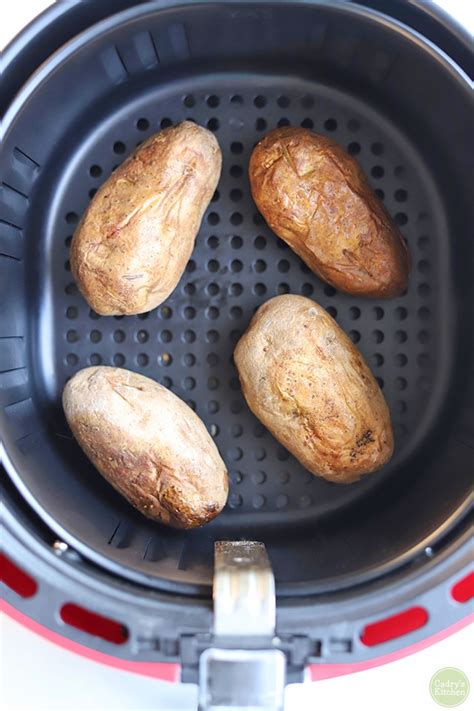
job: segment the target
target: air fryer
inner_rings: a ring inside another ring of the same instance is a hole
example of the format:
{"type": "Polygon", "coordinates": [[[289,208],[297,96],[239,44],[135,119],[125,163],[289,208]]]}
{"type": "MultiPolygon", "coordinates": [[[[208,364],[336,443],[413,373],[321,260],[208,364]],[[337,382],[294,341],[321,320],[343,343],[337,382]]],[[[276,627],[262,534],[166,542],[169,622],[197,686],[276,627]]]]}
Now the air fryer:
{"type": "Polygon", "coordinates": [[[236,703],[221,683],[245,668],[254,705],[284,682],[302,680],[306,668],[316,678],[382,662],[465,625],[469,561],[468,510],[473,468],[474,393],[472,183],[470,70],[473,58],[465,34],[446,16],[422,2],[143,2],[81,2],[58,3],[33,22],[6,50],[0,211],[0,419],[3,453],[5,607],[14,616],[83,653],[158,677],[201,683],[201,706],[236,703]],[[383,470],[354,485],[339,486],[311,476],[253,417],[243,399],[232,357],[233,347],[257,307],[267,299],[281,293],[304,294],[324,306],[359,347],[381,385],[395,425],[395,456],[383,470]],[[150,134],[188,118],[214,131],[224,154],[222,178],[204,218],[191,259],[176,290],[159,309],[138,316],[102,318],[90,310],[72,279],[68,257],[73,230],[101,182],[150,134]],[[68,431],[59,399],[64,384],[77,370],[92,364],[120,365],[154,378],[185,400],[204,420],[230,470],[230,496],[221,517],[201,529],[181,532],[149,522],[127,504],[96,472],[68,431]],[[413,264],[406,294],[389,301],[354,297],[323,284],[265,224],[250,196],[246,167],[254,144],[266,131],[282,125],[303,126],[332,137],[356,157],[409,244],[413,264]]]}

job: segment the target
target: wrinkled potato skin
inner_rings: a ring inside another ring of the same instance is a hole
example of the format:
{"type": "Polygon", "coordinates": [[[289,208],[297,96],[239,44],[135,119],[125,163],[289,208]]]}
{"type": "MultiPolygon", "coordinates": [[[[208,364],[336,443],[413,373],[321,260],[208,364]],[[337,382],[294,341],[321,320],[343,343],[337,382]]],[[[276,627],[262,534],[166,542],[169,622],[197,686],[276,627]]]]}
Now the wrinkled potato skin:
{"type": "Polygon", "coordinates": [[[191,528],[203,525],[219,514],[226,502],[228,491],[228,481],[226,468],[213,441],[199,417],[181,400],[171,392],[151,379],[124,369],[100,366],[82,369],[66,384],[63,394],[63,405],[67,420],[76,439],[90,460],[109,483],[146,517],[177,528],[191,528]]]}
{"type": "Polygon", "coordinates": [[[406,290],[409,268],[409,257],[407,248],[396,226],[391,220],[382,203],[372,191],[358,163],[333,141],[306,129],[288,127],[270,131],[255,148],[250,159],[249,174],[252,194],[256,204],[271,229],[293,249],[318,277],[342,291],[370,297],[390,298],[402,294],[406,290]]]}
{"type": "Polygon", "coordinates": [[[393,451],[393,434],[388,408],[378,385],[358,350],[325,310],[309,299],[291,294],[272,298],[259,308],[235,349],[234,356],[245,398],[251,410],[280,442],[312,473],[333,482],[351,483],[380,468],[390,459],[393,451]]]}
{"type": "Polygon", "coordinates": [[[101,315],[137,314],[153,309],[165,300],[177,285],[192,251],[202,218],[214,192],[220,176],[222,155],[217,141],[211,132],[188,121],[155,134],[142,144],[108,179],[93,198],[74,235],[71,250],[71,269],[80,290],[91,307],[101,315]]]}

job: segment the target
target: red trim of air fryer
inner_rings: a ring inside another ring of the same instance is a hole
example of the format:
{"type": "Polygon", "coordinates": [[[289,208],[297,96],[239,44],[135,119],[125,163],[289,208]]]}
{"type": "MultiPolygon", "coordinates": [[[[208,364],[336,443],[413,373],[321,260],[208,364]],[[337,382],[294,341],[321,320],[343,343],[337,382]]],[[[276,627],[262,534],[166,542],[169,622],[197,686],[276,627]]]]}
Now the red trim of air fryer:
{"type": "MultiPolygon", "coordinates": [[[[87,658],[93,661],[126,671],[171,682],[180,682],[180,664],[174,663],[133,662],[124,660],[90,649],[83,645],[66,638],[46,628],[4,601],[0,599],[0,610],[28,629],[67,650],[87,658]]],[[[398,660],[422,650],[442,640],[467,626],[474,621],[474,612],[450,626],[427,638],[396,651],[370,660],[348,664],[314,664],[309,666],[309,673],[311,680],[322,680],[357,672],[376,667],[398,660]]]]}

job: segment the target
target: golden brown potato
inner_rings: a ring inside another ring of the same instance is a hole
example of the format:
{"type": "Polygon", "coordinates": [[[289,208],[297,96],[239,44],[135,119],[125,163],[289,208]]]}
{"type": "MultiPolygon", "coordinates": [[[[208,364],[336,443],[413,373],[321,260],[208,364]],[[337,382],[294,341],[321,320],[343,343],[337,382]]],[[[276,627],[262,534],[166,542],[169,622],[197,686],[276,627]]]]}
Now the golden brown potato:
{"type": "Polygon", "coordinates": [[[153,309],[165,300],[177,285],[192,251],[203,214],[215,190],[221,172],[221,150],[212,132],[188,121],[155,134],[142,144],[110,177],[102,186],[92,200],[75,233],[71,249],[71,268],[80,290],[92,308],[101,315],[136,314],[153,309]]]}
{"type": "Polygon", "coordinates": [[[124,369],[100,366],[82,369],[66,384],[63,394],[63,405],[67,420],[73,433],[83,450],[105,479],[136,508],[147,517],[177,528],[192,528],[205,524],[219,514],[226,502],[228,491],[228,481],[226,468],[213,441],[199,417],[177,396],[151,379],[124,369]]]}
{"type": "Polygon", "coordinates": [[[271,299],[258,309],[246,331],[237,344],[234,355],[244,395],[251,410],[280,442],[313,474],[338,483],[351,483],[380,468],[390,459],[393,451],[393,435],[389,412],[381,391],[359,351],[326,311],[311,300],[301,296],[285,295],[271,299]]]}
{"type": "Polygon", "coordinates": [[[388,298],[402,294],[407,285],[409,266],[409,254],[402,237],[380,201],[372,191],[357,162],[332,140],[305,129],[287,127],[272,131],[257,144],[250,159],[249,174],[252,194],[256,204],[269,226],[301,257],[317,276],[340,290],[359,295],[388,298]]]}

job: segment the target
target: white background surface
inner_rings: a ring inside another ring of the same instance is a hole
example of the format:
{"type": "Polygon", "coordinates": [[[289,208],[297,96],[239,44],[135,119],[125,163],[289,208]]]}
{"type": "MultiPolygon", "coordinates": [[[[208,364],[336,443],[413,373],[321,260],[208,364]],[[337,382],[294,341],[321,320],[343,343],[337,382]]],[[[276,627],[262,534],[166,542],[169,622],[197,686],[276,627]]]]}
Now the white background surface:
{"type": "MultiPolygon", "coordinates": [[[[60,648],[24,628],[9,618],[3,617],[1,624],[0,659],[0,709],[6,711],[195,711],[197,694],[193,686],[171,684],[117,670],[92,662],[60,648]]],[[[425,650],[388,665],[333,679],[288,687],[286,711],[326,711],[352,708],[372,711],[434,711],[441,708],[430,697],[428,687],[431,676],[441,667],[450,666],[458,667],[467,673],[474,688],[474,667],[473,660],[474,637],[471,629],[465,629],[425,650]]],[[[51,3],[44,0],[3,0],[0,12],[0,47],[4,45],[37,14],[51,3]]],[[[439,3],[470,28],[474,29],[474,0],[445,0],[439,3]]],[[[471,688],[471,696],[461,709],[474,709],[474,689],[471,688]]]]}

